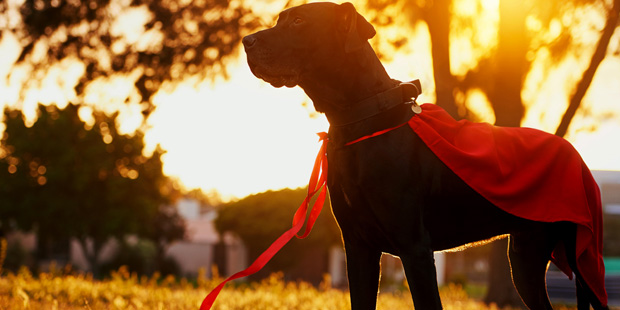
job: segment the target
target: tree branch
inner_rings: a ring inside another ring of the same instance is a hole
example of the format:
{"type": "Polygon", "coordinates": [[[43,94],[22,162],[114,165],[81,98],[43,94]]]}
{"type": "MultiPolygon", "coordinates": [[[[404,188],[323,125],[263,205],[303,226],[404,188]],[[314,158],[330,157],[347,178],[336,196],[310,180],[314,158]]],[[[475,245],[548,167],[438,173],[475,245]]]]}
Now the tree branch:
{"type": "Polygon", "coordinates": [[[620,13],[620,0],[614,0],[613,6],[609,12],[605,26],[589,65],[585,71],[582,78],[577,85],[576,89],[571,98],[567,109],[555,133],[558,136],[563,137],[567,132],[568,128],[586,93],[601,62],[605,58],[610,40],[618,24],[618,20],[620,13]]]}

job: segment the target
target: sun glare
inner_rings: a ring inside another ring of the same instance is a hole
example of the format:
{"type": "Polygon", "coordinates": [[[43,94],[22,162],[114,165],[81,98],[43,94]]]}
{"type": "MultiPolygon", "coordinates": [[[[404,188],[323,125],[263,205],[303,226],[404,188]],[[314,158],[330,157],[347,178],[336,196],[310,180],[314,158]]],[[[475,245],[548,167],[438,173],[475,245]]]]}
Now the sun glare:
{"type": "Polygon", "coordinates": [[[606,122],[599,125],[595,133],[587,131],[579,131],[572,133],[570,139],[590,169],[595,170],[613,170],[620,171],[620,138],[619,134],[620,130],[620,122],[606,122]]]}
{"type": "Polygon", "coordinates": [[[450,54],[451,70],[454,75],[464,75],[469,70],[475,67],[480,59],[487,56],[494,49],[497,44],[497,32],[499,20],[499,0],[486,0],[482,1],[474,0],[457,0],[453,2],[452,13],[454,17],[451,21],[450,26],[450,54]]]}
{"type": "MultiPolygon", "coordinates": [[[[144,125],[140,97],[134,84],[141,72],[139,68],[126,76],[101,77],[87,83],[84,98],[85,105],[79,112],[87,127],[93,125],[92,111],[96,109],[111,113],[119,110],[120,132],[130,133],[138,128],[146,128],[145,141],[147,149],[153,151],[159,144],[166,152],[163,158],[165,174],[180,180],[186,189],[201,188],[206,192],[217,191],[225,201],[272,189],[306,186],[319,145],[316,133],[329,129],[325,117],[315,113],[311,102],[299,87],[275,89],[252,75],[245,61],[245,54],[241,50],[236,59],[227,62],[228,81],[220,78],[213,82],[188,80],[179,84],[165,83],[153,98],[154,110],[144,125]]],[[[595,22],[581,21],[574,29],[581,32],[574,38],[589,49],[575,49],[562,63],[553,63],[550,50],[543,48],[530,52],[531,68],[525,80],[521,96],[528,109],[523,125],[553,132],[560,120],[573,87],[581,76],[591,54],[590,47],[601,26],[595,22]]],[[[620,146],[617,142],[620,131],[620,122],[613,118],[618,112],[620,57],[609,55],[602,63],[566,137],[576,146],[591,169],[620,169],[620,146]]],[[[366,1],[353,1],[364,16],[371,20],[378,14],[393,17],[392,23],[376,27],[378,34],[371,42],[384,57],[385,68],[393,78],[405,81],[420,78],[423,88],[420,103],[436,102],[431,51],[431,41],[427,25],[421,21],[412,26],[406,0],[392,3],[382,12],[365,12],[366,1]]],[[[31,91],[20,104],[29,122],[34,122],[37,103],[65,105],[76,98],[74,87],[85,70],[79,60],[69,58],[50,68],[42,79],[32,79],[33,70],[25,66],[9,71],[19,54],[19,43],[14,35],[5,31],[0,42],[0,78],[1,105],[17,105],[21,84],[31,91]],[[35,80],[41,81],[40,85],[32,85],[35,80]]],[[[455,16],[450,27],[450,60],[452,73],[459,79],[478,63],[496,48],[499,14],[499,0],[455,0],[452,9],[455,16]]],[[[132,44],[145,49],[161,40],[144,32],[146,8],[140,7],[134,10],[116,13],[118,20],[111,31],[125,38],[126,47],[132,44]],[[132,32],[123,25],[134,25],[138,32],[132,32]]],[[[577,23],[579,18],[597,20],[593,12],[583,9],[574,16],[552,21],[549,27],[530,15],[525,22],[530,31],[547,31],[540,36],[543,40],[556,38],[565,23],[577,23]]],[[[471,90],[466,93],[455,94],[478,119],[493,123],[494,115],[486,95],[480,90],[471,90]]],[[[249,4],[253,12],[264,15],[265,26],[287,5],[286,1],[254,1],[249,4]]],[[[617,30],[609,49],[617,51],[620,34],[617,30]]]]}
{"type": "Polygon", "coordinates": [[[268,190],[307,185],[314,158],[319,147],[317,132],[327,130],[327,122],[323,116],[316,118],[309,117],[310,112],[300,104],[307,100],[300,88],[276,89],[254,77],[245,64],[239,61],[229,67],[232,80],[216,82],[217,87],[205,82],[197,89],[188,84],[180,85],[172,92],[158,94],[155,98],[156,109],[147,122],[151,127],[146,136],[147,147],[152,148],[159,143],[167,152],[164,156],[166,174],[179,177],[187,188],[199,187],[208,192],[214,189],[226,200],[268,190]]]}
{"type": "Polygon", "coordinates": [[[486,95],[482,90],[478,89],[469,90],[465,97],[465,106],[470,112],[474,114],[474,119],[477,121],[481,121],[493,124],[495,123],[495,116],[490,103],[486,95]]]}

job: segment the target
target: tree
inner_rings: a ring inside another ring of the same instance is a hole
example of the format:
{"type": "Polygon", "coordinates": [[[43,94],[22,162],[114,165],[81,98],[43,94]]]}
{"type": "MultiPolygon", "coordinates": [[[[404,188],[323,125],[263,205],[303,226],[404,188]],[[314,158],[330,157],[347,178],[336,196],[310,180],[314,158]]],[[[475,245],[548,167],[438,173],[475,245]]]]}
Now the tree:
{"type": "MultiPolygon", "coordinates": [[[[417,23],[422,22],[426,23],[428,27],[431,41],[431,52],[433,72],[433,77],[435,85],[436,103],[446,110],[451,116],[458,119],[462,118],[458,112],[459,107],[456,102],[454,96],[454,92],[458,84],[456,77],[451,73],[450,48],[450,27],[452,0],[424,1],[413,3],[409,1],[396,1],[396,2],[377,0],[367,0],[367,8],[375,12],[384,12],[387,7],[394,5],[399,6],[398,11],[400,11],[409,18],[409,27],[414,28],[417,23]]],[[[374,25],[379,27],[391,25],[394,21],[394,15],[386,18],[384,14],[380,13],[370,22],[374,25]]],[[[406,43],[409,35],[408,31],[413,29],[408,29],[402,32],[403,36],[391,42],[396,49],[406,43]]],[[[377,49],[380,58],[385,58],[386,52],[377,49]]]]}
{"type": "Polygon", "coordinates": [[[452,74],[451,69],[449,36],[450,32],[450,12],[452,1],[439,0],[439,1],[430,2],[421,8],[423,13],[423,20],[427,23],[431,37],[431,52],[433,60],[434,79],[436,87],[437,99],[437,104],[444,108],[453,117],[459,119],[458,108],[454,96],[454,90],[457,84],[456,77],[452,74]]]}
{"type": "Polygon", "coordinates": [[[28,92],[44,79],[50,69],[64,61],[78,62],[83,70],[76,84],[72,85],[79,99],[85,95],[89,84],[115,76],[130,76],[136,92],[119,95],[118,101],[140,104],[146,116],[154,109],[150,99],[167,82],[175,82],[194,76],[199,80],[225,73],[223,63],[226,57],[233,54],[243,35],[258,26],[253,14],[236,2],[209,0],[192,1],[154,0],[113,1],[107,0],[57,0],[53,1],[25,0],[14,12],[10,2],[0,1],[0,23],[7,26],[0,36],[12,34],[22,49],[10,73],[20,70],[29,70],[31,79],[23,81],[20,97],[22,101],[28,92]]]}
{"type": "Polygon", "coordinates": [[[559,124],[555,134],[562,137],[566,134],[571,121],[580,105],[582,100],[586,93],[600,64],[607,55],[607,51],[611,38],[619,24],[620,12],[620,0],[614,0],[610,9],[608,10],[606,22],[595,50],[591,58],[590,64],[584,73],[581,80],[578,83],[571,97],[566,111],[562,118],[561,123],[559,124]]]}
{"type": "Polygon", "coordinates": [[[132,136],[118,134],[116,127],[116,114],[110,117],[100,112],[94,112],[94,123],[88,126],[78,116],[79,105],[69,105],[62,110],[54,106],[39,106],[38,121],[28,128],[19,110],[5,109],[4,114],[6,127],[2,141],[0,161],[0,194],[3,198],[0,202],[0,220],[3,227],[17,226],[20,230],[36,230],[39,243],[38,254],[45,256],[47,245],[75,237],[82,245],[94,274],[98,275],[98,255],[103,244],[111,237],[123,238],[127,233],[159,240],[167,238],[161,234],[168,233],[168,238],[182,237],[182,226],[170,212],[161,208],[171,202],[163,191],[168,181],[162,171],[161,150],[156,150],[150,157],[143,154],[143,134],[138,131],[132,136]]]}
{"type": "MultiPolygon", "coordinates": [[[[535,1],[523,2],[504,0],[499,1],[499,20],[496,43],[489,50],[477,59],[477,63],[464,74],[460,76],[453,74],[450,61],[451,34],[469,33],[469,40],[475,41],[478,34],[473,27],[480,14],[463,17],[453,7],[459,0],[439,0],[435,1],[408,2],[404,7],[412,26],[423,20],[428,26],[432,46],[431,50],[437,99],[437,104],[443,107],[455,118],[470,118],[476,114],[470,112],[465,105],[465,99],[469,90],[479,89],[484,92],[495,115],[495,124],[501,126],[519,126],[525,115],[525,108],[521,95],[524,86],[524,82],[538,51],[545,49],[552,57],[547,70],[560,63],[571,53],[577,54],[591,47],[580,42],[572,28],[575,24],[566,20],[580,22],[582,10],[591,8],[601,11],[606,18],[605,26],[600,32],[600,38],[592,55],[590,64],[575,88],[563,118],[556,132],[560,137],[564,135],[590,84],[598,66],[606,56],[609,42],[617,26],[620,7],[619,1],[582,0],[564,1],[535,1]],[[560,30],[550,34],[549,29],[558,26],[560,30]],[[531,24],[537,24],[537,29],[527,25],[528,17],[531,24]],[[455,98],[454,94],[465,94],[455,98]]],[[[506,257],[506,241],[499,241],[494,244],[491,263],[489,293],[486,300],[500,305],[513,304],[521,304],[512,287],[506,257]]],[[[384,1],[368,0],[369,8],[381,11],[386,5],[399,5],[403,2],[389,3],[384,1]]],[[[474,12],[480,12],[481,2],[469,3],[474,12]]]]}
{"type": "MultiPolygon", "coordinates": [[[[525,36],[525,21],[528,14],[536,13],[540,14],[547,5],[555,6],[552,11],[567,12],[575,9],[573,5],[588,5],[588,0],[584,3],[574,2],[555,2],[549,3],[537,2],[541,7],[530,8],[530,13],[525,7],[512,7],[515,5],[524,6],[520,3],[504,0],[500,2],[500,19],[499,42],[496,65],[499,69],[495,74],[491,74],[497,82],[486,83],[490,101],[496,116],[496,125],[505,126],[519,126],[525,114],[520,92],[523,87],[525,76],[529,69],[530,62],[526,60],[528,48],[535,35],[525,36]]],[[[618,18],[620,7],[620,1],[615,0],[607,15],[606,25],[601,32],[601,36],[594,52],[589,66],[578,83],[555,135],[564,136],[571,120],[574,115],[590,84],[598,66],[606,55],[607,48],[610,39],[618,23],[618,18]]],[[[521,302],[512,286],[510,275],[510,268],[505,258],[506,254],[507,239],[493,243],[490,259],[489,282],[489,290],[485,298],[486,303],[495,303],[501,306],[508,305],[520,305],[521,302]]],[[[568,51],[568,42],[572,41],[572,34],[566,27],[555,40],[547,43],[547,47],[555,54],[555,61],[559,63],[568,51]]],[[[540,17],[543,21],[550,22],[552,16],[548,15],[540,17]]]]}
{"type": "MultiPolygon", "coordinates": [[[[307,191],[303,189],[286,189],[278,191],[271,191],[249,196],[241,200],[223,205],[218,211],[218,217],[215,222],[217,230],[221,233],[229,231],[239,236],[247,247],[249,259],[254,260],[274,241],[283,233],[290,228],[294,213],[306,196],[307,191]]],[[[297,263],[304,260],[305,256],[319,253],[326,256],[330,247],[341,244],[340,232],[332,216],[328,210],[327,202],[324,209],[319,216],[311,233],[305,240],[293,239],[279,252],[261,272],[257,273],[256,277],[263,277],[274,271],[288,271],[295,268],[297,263]]],[[[304,279],[307,280],[321,280],[319,272],[319,279],[304,279]]],[[[326,258],[320,256],[316,259],[326,258]]]]}

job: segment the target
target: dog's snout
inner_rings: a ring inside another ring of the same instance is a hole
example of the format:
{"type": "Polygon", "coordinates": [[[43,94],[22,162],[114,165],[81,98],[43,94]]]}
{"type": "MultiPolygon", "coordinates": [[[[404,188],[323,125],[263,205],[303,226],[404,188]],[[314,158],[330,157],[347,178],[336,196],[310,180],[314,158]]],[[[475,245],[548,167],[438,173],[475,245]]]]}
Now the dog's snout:
{"type": "Polygon", "coordinates": [[[257,40],[255,36],[253,35],[248,35],[243,38],[242,41],[243,44],[246,49],[254,46],[257,40]]]}

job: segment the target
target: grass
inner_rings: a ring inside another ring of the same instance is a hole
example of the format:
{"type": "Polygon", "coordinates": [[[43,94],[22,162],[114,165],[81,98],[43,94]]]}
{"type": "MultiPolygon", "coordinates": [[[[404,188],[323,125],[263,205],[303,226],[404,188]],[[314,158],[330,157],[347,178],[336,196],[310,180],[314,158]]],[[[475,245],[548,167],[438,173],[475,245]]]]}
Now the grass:
{"type": "MultiPolygon", "coordinates": [[[[103,280],[94,280],[90,274],[67,274],[61,269],[53,268],[48,272],[33,276],[25,267],[16,274],[11,273],[0,277],[0,309],[69,309],[188,309],[197,310],[206,294],[222,279],[207,279],[202,275],[194,282],[172,277],[161,277],[156,274],[151,277],[139,277],[122,268],[112,273],[110,278],[103,280]]],[[[314,287],[306,283],[289,283],[282,281],[282,274],[275,274],[261,282],[248,284],[233,284],[224,288],[213,308],[223,310],[268,310],[299,310],[350,309],[348,292],[331,288],[326,282],[318,287],[314,287]]],[[[451,285],[440,289],[445,310],[485,310],[498,309],[493,306],[487,306],[471,297],[459,286],[451,285]]],[[[396,291],[389,293],[380,293],[378,301],[378,309],[413,309],[409,292],[396,291]]],[[[568,309],[563,306],[557,309],[568,309]]]]}
{"type": "MultiPolygon", "coordinates": [[[[195,281],[191,282],[184,278],[178,279],[171,276],[163,277],[156,273],[150,277],[139,277],[124,267],[112,273],[110,277],[104,280],[96,280],[89,274],[70,272],[70,268],[60,269],[52,264],[49,271],[34,275],[25,267],[15,274],[10,272],[0,277],[0,309],[59,310],[99,310],[130,309],[183,310],[187,309],[197,310],[206,294],[221,282],[222,278],[206,279],[204,269],[195,281]]],[[[346,291],[331,288],[328,276],[318,288],[303,282],[286,282],[282,280],[282,274],[277,273],[260,282],[247,284],[230,284],[223,289],[213,308],[215,310],[349,310],[350,306],[349,296],[346,291]]],[[[466,290],[457,285],[449,285],[439,290],[445,310],[494,310],[498,308],[493,305],[488,306],[475,299],[470,297],[471,289],[466,290]]],[[[408,290],[396,291],[379,294],[377,309],[414,309],[408,290]]],[[[0,267],[4,258],[4,251],[0,250],[0,267]]],[[[568,308],[559,305],[556,309],[564,310],[568,308]]],[[[0,249],[5,249],[7,244],[3,243],[0,249]]]]}

